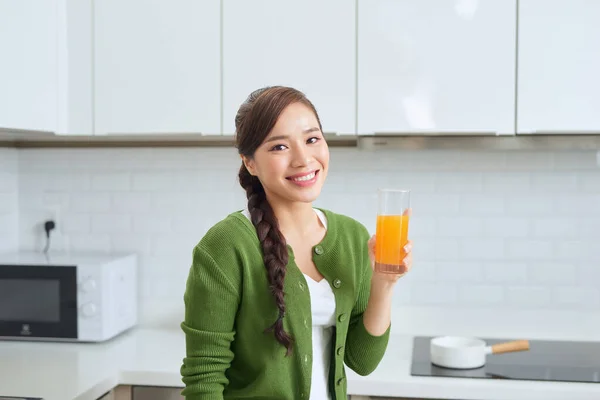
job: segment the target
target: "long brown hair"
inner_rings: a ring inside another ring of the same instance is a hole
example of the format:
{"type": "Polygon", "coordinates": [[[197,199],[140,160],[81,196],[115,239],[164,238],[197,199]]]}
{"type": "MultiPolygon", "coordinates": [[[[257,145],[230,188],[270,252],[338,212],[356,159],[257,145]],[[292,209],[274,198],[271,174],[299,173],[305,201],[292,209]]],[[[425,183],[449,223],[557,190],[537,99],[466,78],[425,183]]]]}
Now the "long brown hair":
{"type": "MultiPolygon", "coordinates": [[[[263,253],[263,259],[267,272],[270,289],[279,312],[277,320],[269,327],[264,332],[273,332],[276,340],[286,347],[286,355],[291,354],[292,344],[292,339],[283,326],[283,319],[285,315],[284,282],[288,260],[287,244],[285,238],[279,229],[278,222],[273,210],[266,197],[265,190],[257,177],[250,174],[243,161],[238,176],[240,184],[246,191],[248,207],[252,222],[256,229],[263,253]]],[[[235,117],[236,137],[236,146],[240,155],[252,158],[256,150],[264,141],[276,123],[283,110],[289,105],[295,103],[301,103],[309,107],[314,113],[321,129],[321,124],[316,109],[303,93],[293,88],[280,86],[273,86],[261,88],[252,92],[240,107],[235,117]]]]}

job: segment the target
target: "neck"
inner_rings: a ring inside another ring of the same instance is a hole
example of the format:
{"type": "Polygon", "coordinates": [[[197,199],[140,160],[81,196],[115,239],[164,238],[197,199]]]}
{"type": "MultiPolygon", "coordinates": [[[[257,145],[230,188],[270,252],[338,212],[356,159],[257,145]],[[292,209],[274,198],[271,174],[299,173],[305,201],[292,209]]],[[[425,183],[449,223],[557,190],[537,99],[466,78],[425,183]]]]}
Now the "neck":
{"type": "Polygon", "coordinates": [[[318,218],[315,213],[311,203],[285,203],[274,201],[270,203],[278,222],[280,231],[287,237],[289,235],[298,235],[302,236],[314,231],[315,227],[315,223],[318,223],[318,218]]]}

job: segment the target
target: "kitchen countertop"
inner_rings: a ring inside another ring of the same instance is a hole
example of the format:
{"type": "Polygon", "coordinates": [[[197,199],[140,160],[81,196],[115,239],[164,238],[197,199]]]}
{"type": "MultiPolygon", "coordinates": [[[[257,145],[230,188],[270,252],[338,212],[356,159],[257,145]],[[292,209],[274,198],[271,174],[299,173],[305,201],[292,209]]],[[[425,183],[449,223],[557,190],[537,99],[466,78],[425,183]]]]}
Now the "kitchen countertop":
{"type": "MultiPolygon", "coordinates": [[[[139,327],[131,330],[106,343],[0,342],[0,396],[19,396],[42,397],[46,400],[94,400],[118,384],[183,387],[179,372],[185,347],[185,337],[179,329],[152,329],[139,327]]],[[[410,376],[413,336],[441,333],[426,323],[435,315],[422,311],[412,310],[403,316],[395,316],[398,327],[391,336],[388,350],[378,369],[367,377],[360,377],[347,368],[349,394],[358,395],[451,399],[505,400],[509,399],[546,400],[596,400],[600,399],[600,384],[479,379],[416,377],[410,376]],[[412,334],[408,333],[411,316],[418,316],[422,324],[414,324],[412,334]]],[[[519,338],[597,340],[599,318],[582,320],[576,326],[549,321],[543,313],[538,322],[530,318],[527,326],[526,316],[512,316],[523,323],[520,331],[527,335],[519,338]],[[543,326],[542,320],[546,323],[554,329],[543,326]],[[537,325],[537,335],[532,328],[537,325]]],[[[450,334],[465,334],[466,329],[481,337],[515,337],[506,325],[480,324],[476,330],[474,320],[470,318],[452,329],[444,328],[450,334]]],[[[444,311],[444,318],[465,318],[467,314],[444,311]]],[[[562,317],[576,319],[581,316],[566,314],[562,317]]],[[[489,317],[502,322],[502,314],[489,317]]]]}

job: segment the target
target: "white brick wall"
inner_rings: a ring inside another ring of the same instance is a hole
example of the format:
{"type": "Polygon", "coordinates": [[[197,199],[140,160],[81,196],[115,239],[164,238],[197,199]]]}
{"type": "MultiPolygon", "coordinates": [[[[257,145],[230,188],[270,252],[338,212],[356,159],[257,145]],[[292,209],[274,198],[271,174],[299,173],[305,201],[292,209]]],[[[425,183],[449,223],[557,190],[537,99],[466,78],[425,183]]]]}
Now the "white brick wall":
{"type": "Polygon", "coordinates": [[[13,251],[18,248],[18,172],[18,155],[17,150],[9,148],[0,148],[0,252],[13,251]]]}
{"type": "MultiPolygon", "coordinates": [[[[374,232],[376,198],[375,191],[378,186],[410,187],[414,191],[412,202],[414,213],[410,233],[415,243],[413,272],[398,284],[395,306],[428,306],[534,310],[600,310],[600,170],[593,152],[531,152],[521,153],[438,151],[370,153],[347,149],[332,149],[331,170],[327,184],[317,205],[354,216],[374,232]]],[[[244,207],[245,197],[236,180],[239,158],[232,149],[79,149],[75,150],[19,150],[20,245],[26,249],[40,249],[43,243],[39,222],[53,210],[58,210],[59,216],[56,246],[76,250],[137,251],[141,260],[141,320],[147,324],[176,326],[183,316],[182,296],[193,246],[210,226],[230,212],[244,207]]]]}

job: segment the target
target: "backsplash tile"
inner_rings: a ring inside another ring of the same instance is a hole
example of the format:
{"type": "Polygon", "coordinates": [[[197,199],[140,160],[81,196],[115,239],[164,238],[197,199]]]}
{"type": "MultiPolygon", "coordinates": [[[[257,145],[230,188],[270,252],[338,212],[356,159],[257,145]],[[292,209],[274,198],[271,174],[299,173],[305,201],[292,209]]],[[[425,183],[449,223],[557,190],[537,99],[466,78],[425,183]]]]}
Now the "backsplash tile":
{"type": "MultiPolygon", "coordinates": [[[[354,149],[332,148],[328,181],[316,205],[353,216],[375,233],[376,189],[380,186],[407,187],[413,189],[411,237],[415,242],[414,270],[398,283],[394,307],[424,306],[535,310],[600,310],[599,257],[600,227],[600,170],[597,166],[594,152],[549,152],[403,151],[361,152],[354,149]]],[[[0,201],[9,203],[10,226],[16,227],[16,186],[17,159],[19,175],[18,183],[20,247],[24,249],[42,249],[44,242],[40,224],[50,209],[59,209],[59,220],[53,245],[73,250],[136,251],[141,257],[141,321],[147,325],[177,326],[183,316],[183,295],[193,247],[209,227],[229,213],[245,206],[245,196],[236,179],[240,159],[233,149],[211,148],[167,149],[139,149],[32,149],[0,151],[0,201]]]]}
{"type": "Polygon", "coordinates": [[[19,236],[18,229],[18,154],[16,149],[8,148],[0,148],[0,252],[13,251],[18,248],[18,240],[19,236]]]}

